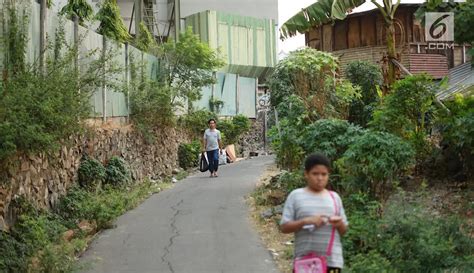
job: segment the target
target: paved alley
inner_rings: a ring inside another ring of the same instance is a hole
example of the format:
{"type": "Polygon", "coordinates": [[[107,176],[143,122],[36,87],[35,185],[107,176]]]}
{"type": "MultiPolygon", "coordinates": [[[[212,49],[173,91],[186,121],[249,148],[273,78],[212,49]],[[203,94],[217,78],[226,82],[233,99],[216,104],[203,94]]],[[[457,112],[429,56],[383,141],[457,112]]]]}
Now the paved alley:
{"type": "Polygon", "coordinates": [[[118,219],[116,228],[104,231],[97,237],[80,261],[86,265],[87,272],[134,273],[149,273],[153,272],[166,273],[263,273],[278,272],[270,254],[261,242],[249,219],[247,206],[244,197],[254,189],[257,180],[264,170],[266,165],[272,162],[273,157],[260,157],[221,167],[219,171],[220,177],[210,179],[207,174],[199,173],[177,183],[173,188],[152,196],[141,205],[118,219]]]}

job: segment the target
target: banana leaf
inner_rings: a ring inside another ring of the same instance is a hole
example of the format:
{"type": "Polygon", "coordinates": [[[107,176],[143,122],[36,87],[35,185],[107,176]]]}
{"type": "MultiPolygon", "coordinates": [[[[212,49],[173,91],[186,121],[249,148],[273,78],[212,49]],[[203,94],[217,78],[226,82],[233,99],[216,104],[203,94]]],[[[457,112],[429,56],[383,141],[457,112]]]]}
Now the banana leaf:
{"type": "Polygon", "coordinates": [[[337,20],[343,20],[349,11],[365,3],[365,0],[319,0],[319,1],[303,9],[283,24],[280,30],[281,39],[285,39],[296,35],[299,33],[306,33],[310,28],[337,20]]]}

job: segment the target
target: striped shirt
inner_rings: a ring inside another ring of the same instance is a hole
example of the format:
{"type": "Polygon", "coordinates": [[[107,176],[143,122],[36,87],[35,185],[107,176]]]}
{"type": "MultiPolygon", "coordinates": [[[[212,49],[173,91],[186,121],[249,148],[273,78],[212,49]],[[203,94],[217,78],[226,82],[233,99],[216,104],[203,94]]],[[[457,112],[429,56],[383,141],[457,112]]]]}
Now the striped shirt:
{"type": "MultiPolygon", "coordinates": [[[[334,202],[328,192],[321,195],[317,195],[304,188],[300,188],[291,192],[287,198],[284,207],[282,217],[280,224],[283,224],[292,221],[300,220],[306,217],[317,215],[322,215],[333,216],[335,212],[334,202]]],[[[304,256],[310,252],[315,252],[319,255],[326,255],[327,246],[329,244],[332,228],[331,224],[327,224],[313,230],[303,229],[295,232],[295,242],[294,257],[299,257],[304,256]]],[[[336,231],[334,243],[331,256],[326,259],[329,267],[343,268],[343,259],[342,246],[339,233],[336,231]]],[[[348,225],[348,223],[340,196],[335,192],[333,194],[339,209],[339,216],[341,216],[345,225],[348,225]]]]}

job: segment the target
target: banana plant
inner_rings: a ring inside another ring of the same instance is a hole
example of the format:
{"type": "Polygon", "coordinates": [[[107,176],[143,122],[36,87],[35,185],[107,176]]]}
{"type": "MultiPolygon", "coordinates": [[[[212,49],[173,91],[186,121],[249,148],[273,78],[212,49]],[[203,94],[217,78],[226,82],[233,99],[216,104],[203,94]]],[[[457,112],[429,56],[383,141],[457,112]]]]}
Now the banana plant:
{"type": "Polygon", "coordinates": [[[320,25],[335,21],[336,20],[344,20],[349,10],[361,5],[367,0],[319,0],[319,1],[303,9],[283,24],[280,30],[281,34],[281,39],[285,39],[296,35],[299,33],[306,33],[311,27],[320,25]]]}
{"type": "MultiPolygon", "coordinates": [[[[321,0],[303,9],[283,24],[280,30],[282,40],[296,35],[299,33],[304,33],[308,31],[313,27],[333,22],[337,20],[343,20],[351,10],[363,4],[367,0],[321,0]]],[[[384,77],[387,91],[396,79],[396,66],[391,60],[396,60],[395,32],[394,23],[395,13],[401,1],[397,0],[394,4],[392,0],[383,0],[383,5],[379,4],[376,0],[370,0],[378,8],[381,13],[385,23],[386,33],[386,39],[388,62],[388,73],[384,77]]]]}

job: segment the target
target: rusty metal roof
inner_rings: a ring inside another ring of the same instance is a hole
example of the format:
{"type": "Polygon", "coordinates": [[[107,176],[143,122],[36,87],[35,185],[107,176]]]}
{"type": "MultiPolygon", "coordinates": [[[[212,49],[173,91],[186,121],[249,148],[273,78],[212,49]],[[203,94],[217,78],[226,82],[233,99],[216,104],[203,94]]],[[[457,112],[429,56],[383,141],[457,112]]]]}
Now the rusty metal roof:
{"type": "Polygon", "coordinates": [[[448,62],[446,56],[438,54],[427,54],[423,53],[419,54],[415,53],[411,53],[409,56],[409,71],[414,74],[426,73],[430,75],[435,79],[440,79],[444,77],[449,75],[448,62]]]}

